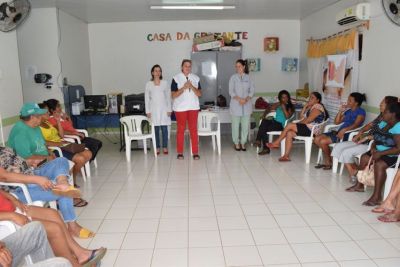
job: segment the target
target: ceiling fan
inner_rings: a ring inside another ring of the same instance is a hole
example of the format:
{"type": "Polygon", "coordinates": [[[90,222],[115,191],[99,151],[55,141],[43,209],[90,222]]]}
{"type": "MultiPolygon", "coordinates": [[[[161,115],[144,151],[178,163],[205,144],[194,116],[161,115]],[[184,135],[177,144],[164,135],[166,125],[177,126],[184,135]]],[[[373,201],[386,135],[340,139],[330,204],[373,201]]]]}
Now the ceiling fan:
{"type": "Polygon", "coordinates": [[[31,7],[29,0],[14,0],[9,2],[4,2],[0,4],[0,31],[7,32],[13,30],[26,18],[30,11],[31,7]]]}
{"type": "Polygon", "coordinates": [[[386,14],[391,21],[397,25],[400,26],[400,0],[382,0],[382,4],[386,14]]]}

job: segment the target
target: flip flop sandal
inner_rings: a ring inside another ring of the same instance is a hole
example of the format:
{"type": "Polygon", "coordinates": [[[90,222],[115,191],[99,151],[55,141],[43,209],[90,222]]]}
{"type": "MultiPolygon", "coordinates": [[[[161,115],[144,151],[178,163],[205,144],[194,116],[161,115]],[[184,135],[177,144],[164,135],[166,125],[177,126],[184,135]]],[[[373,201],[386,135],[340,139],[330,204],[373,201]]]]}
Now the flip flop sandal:
{"type": "Polygon", "coordinates": [[[389,215],[383,215],[378,217],[378,219],[379,221],[388,223],[393,222],[400,222],[400,218],[395,217],[395,215],[391,214],[387,214],[389,215]]]}
{"type": "Polygon", "coordinates": [[[290,158],[286,157],[280,157],[278,160],[281,162],[287,162],[291,161],[290,158]]]}
{"type": "Polygon", "coordinates": [[[376,213],[383,213],[387,214],[388,213],[392,213],[393,211],[393,210],[380,207],[377,207],[373,209],[372,208],[371,212],[376,213]]]}
{"type": "Polygon", "coordinates": [[[72,198],[79,198],[81,197],[81,193],[79,189],[77,189],[73,186],[69,186],[66,190],[64,190],[57,188],[52,189],[52,192],[56,195],[72,198]]]}
{"type": "Polygon", "coordinates": [[[164,150],[163,153],[164,155],[168,155],[168,150],[164,150]]]}
{"type": "Polygon", "coordinates": [[[101,261],[101,260],[105,255],[107,251],[107,249],[105,248],[99,248],[101,249],[93,250],[89,258],[86,262],[82,263],[82,267],[89,267],[95,264],[96,264],[101,261]]]}
{"type": "Polygon", "coordinates": [[[193,155],[193,159],[195,160],[199,160],[200,158],[200,156],[196,154],[197,155],[193,155]]]}
{"type": "Polygon", "coordinates": [[[367,206],[375,206],[380,205],[380,202],[368,201],[366,201],[362,203],[362,205],[367,206]]]}
{"type": "Polygon", "coordinates": [[[317,164],[317,165],[313,167],[316,169],[320,169],[326,167],[326,165],[322,164],[317,164]]]}
{"type": "Polygon", "coordinates": [[[93,238],[95,235],[95,233],[87,229],[82,227],[79,233],[79,234],[78,238],[82,239],[86,239],[93,238]]]}
{"type": "Polygon", "coordinates": [[[331,170],[332,169],[332,165],[326,165],[321,169],[326,170],[331,170]]]}
{"type": "Polygon", "coordinates": [[[184,158],[183,154],[178,154],[177,157],[178,160],[183,160],[184,158]]]}
{"type": "Polygon", "coordinates": [[[73,204],[74,207],[84,207],[88,205],[88,202],[87,201],[80,198],[76,198],[79,199],[76,203],[73,204]]]}
{"type": "Polygon", "coordinates": [[[271,143],[267,143],[266,146],[271,149],[279,149],[280,146],[276,146],[271,143]]]}

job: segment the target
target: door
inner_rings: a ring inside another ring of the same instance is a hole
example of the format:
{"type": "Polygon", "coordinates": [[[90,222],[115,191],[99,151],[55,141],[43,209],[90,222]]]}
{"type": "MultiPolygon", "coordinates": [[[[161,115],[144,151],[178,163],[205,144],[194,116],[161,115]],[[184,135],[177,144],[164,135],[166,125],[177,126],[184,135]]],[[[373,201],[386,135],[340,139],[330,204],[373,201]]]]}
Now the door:
{"type": "Polygon", "coordinates": [[[192,72],[200,77],[200,80],[202,95],[200,99],[200,104],[204,104],[207,102],[212,102],[216,103],[217,91],[217,52],[213,51],[205,51],[203,52],[194,52],[191,54],[192,66],[192,72]]]}

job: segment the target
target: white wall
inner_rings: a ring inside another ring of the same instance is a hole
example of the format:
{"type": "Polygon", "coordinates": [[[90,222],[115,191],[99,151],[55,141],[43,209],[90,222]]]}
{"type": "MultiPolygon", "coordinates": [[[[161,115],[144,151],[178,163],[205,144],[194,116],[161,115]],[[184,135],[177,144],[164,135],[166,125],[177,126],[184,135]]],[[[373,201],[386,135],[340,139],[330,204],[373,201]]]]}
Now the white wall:
{"type": "Polygon", "coordinates": [[[62,94],[57,84],[57,76],[59,76],[61,70],[57,51],[58,45],[58,36],[57,13],[56,8],[42,8],[38,9],[32,9],[31,13],[27,21],[20,26],[17,30],[18,44],[20,63],[21,76],[22,82],[24,102],[39,102],[51,98],[62,99],[62,94]],[[38,73],[47,73],[53,75],[53,85],[51,89],[47,89],[41,84],[36,84],[31,76],[27,76],[27,70],[30,66],[34,66],[38,73]]]}
{"type": "Polygon", "coordinates": [[[60,56],[61,56],[63,77],[67,77],[69,84],[75,85],[79,84],[84,86],[86,93],[90,94],[92,89],[91,73],[90,66],[89,38],[88,33],[88,25],[87,23],[60,10],[59,13],[59,17],[61,37],[60,56]]]}
{"type": "MultiPolygon", "coordinates": [[[[6,33],[0,32],[0,113],[3,119],[13,117],[19,114],[20,107],[22,106],[22,91],[19,66],[16,32],[12,31],[13,32],[6,33]]],[[[6,140],[11,127],[11,125],[4,127],[6,140]]]]}
{"type": "Polygon", "coordinates": [[[126,94],[138,92],[144,92],[145,83],[149,80],[151,65],[160,64],[163,68],[164,77],[169,80],[172,76],[180,71],[180,63],[183,58],[190,58],[192,40],[188,41],[150,42],[146,39],[148,33],[165,33],[188,32],[192,35],[196,32],[248,31],[248,40],[243,40],[243,58],[261,58],[261,72],[252,74],[258,92],[275,92],[282,89],[293,90],[298,88],[298,73],[286,73],[281,71],[281,57],[299,57],[300,22],[292,20],[245,20],[243,21],[184,21],[113,23],[89,24],[89,31],[91,62],[93,94],[102,94],[114,91],[120,91],[126,94]],[[273,54],[268,54],[263,51],[263,39],[268,36],[278,36],[280,40],[280,52],[273,54]]]}
{"type": "MultiPolygon", "coordinates": [[[[363,59],[360,64],[359,87],[360,92],[366,93],[369,106],[378,107],[381,100],[385,95],[390,95],[399,96],[400,79],[398,63],[400,59],[400,51],[399,47],[400,39],[400,27],[393,25],[383,12],[380,0],[370,0],[372,16],[370,30],[364,32],[363,59]]],[[[344,29],[335,23],[335,17],[338,12],[343,9],[361,1],[356,0],[343,0],[306,18],[301,21],[301,70],[299,84],[302,85],[307,81],[306,50],[307,45],[306,40],[311,37],[317,38],[324,37],[344,29]]]]}

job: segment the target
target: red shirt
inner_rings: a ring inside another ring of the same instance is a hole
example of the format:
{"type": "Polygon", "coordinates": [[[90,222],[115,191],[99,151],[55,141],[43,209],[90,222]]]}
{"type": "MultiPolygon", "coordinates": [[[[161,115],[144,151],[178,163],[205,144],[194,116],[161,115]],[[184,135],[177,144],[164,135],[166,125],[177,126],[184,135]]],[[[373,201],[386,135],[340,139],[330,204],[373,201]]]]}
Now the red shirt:
{"type": "Polygon", "coordinates": [[[0,194],[0,212],[13,212],[15,211],[15,207],[10,200],[5,197],[4,195],[0,194]]]}
{"type": "MultiPolygon", "coordinates": [[[[60,121],[61,126],[65,132],[66,131],[73,133],[77,133],[76,129],[73,126],[72,122],[70,120],[66,120],[62,119],[60,121]]],[[[54,117],[50,117],[48,121],[55,127],[57,126],[57,122],[55,118],[54,117]]]]}

